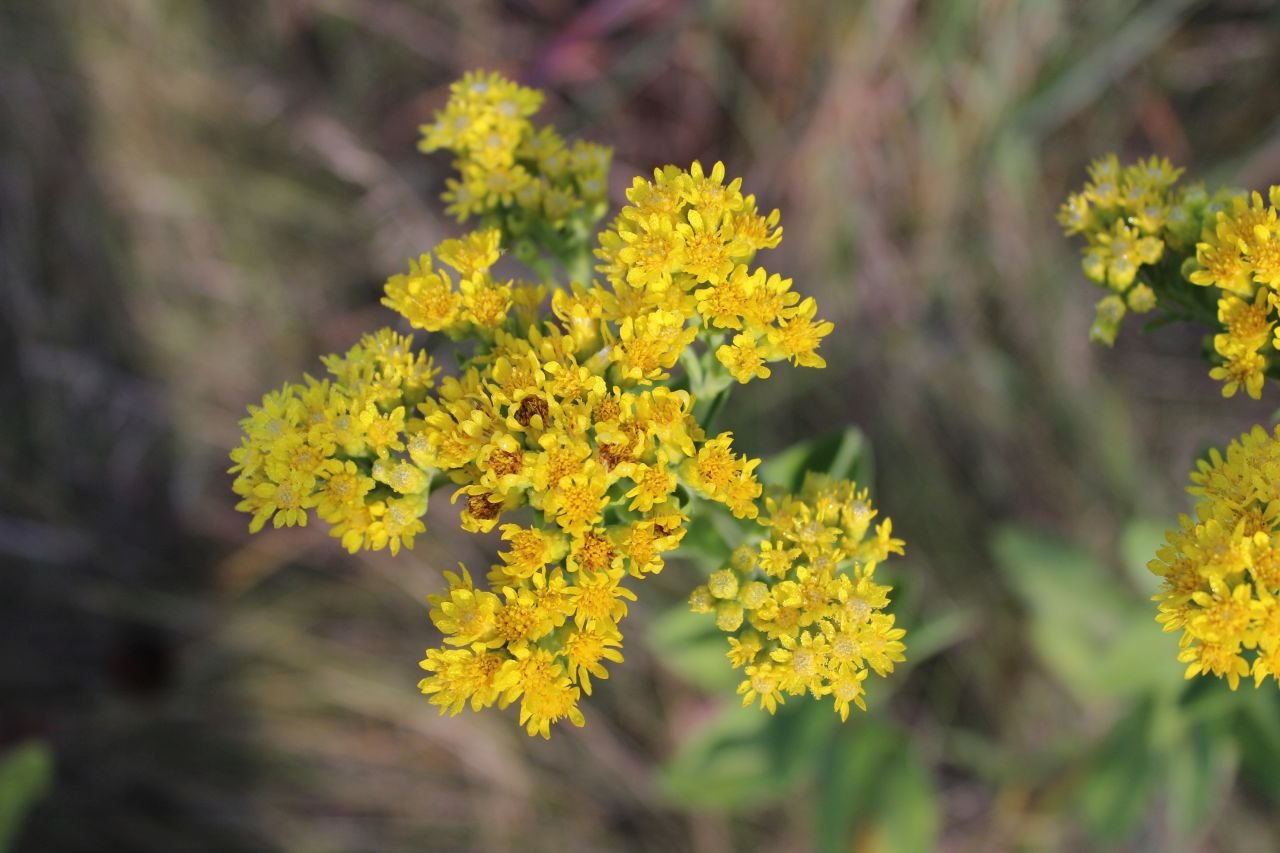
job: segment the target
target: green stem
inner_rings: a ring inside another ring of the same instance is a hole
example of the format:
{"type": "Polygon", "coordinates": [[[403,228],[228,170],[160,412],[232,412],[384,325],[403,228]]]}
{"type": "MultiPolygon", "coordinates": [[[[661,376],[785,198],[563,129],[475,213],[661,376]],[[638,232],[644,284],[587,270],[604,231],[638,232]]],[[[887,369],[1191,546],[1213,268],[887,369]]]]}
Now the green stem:
{"type": "Polygon", "coordinates": [[[566,267],[570,280],[585,285],[589,284],[592,273],[591,249],[584,242],[568,261],[566,267]]]}

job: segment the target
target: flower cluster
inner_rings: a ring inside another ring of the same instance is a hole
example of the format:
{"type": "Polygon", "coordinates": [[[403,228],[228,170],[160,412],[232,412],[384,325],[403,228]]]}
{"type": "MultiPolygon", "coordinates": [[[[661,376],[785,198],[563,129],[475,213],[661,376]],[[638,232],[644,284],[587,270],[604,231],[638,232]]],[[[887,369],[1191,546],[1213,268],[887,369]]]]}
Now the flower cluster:
{"type": "Polygon", "coordinates": [[[1158,600],[1159,619],[1167,631],[1182,630],[1180,660],[1187,664],[1186,677],[1208,673],[1227,680],[1234,690],[1242,677],[1252,674],[1256,684],[1280,673],[1280,427],[1272,435],[1258,425],[1228,446],[1225,456],[1215,449],[1191,476],[1189,492],[1197,498],[1193,517],[1182,516],[1179,529],[1167,533],[1167,541],[1148,568],[1164,579],[1158,600]]]}
{"type": "Polygon", "coordinates": [[[1115,291],[1099,301],[1091,338],[1111,345],[1128,310],[1143,314],[1157,307],[1170,319],[1195,321],[1210,329],[1211,376],[1223,383],[1223,394],[1229,398],[1242,388],[1254,399],[1260,398],[1264,379],[1273,363],[1276,343],[1273,333],[1280,304],[1280,227],[1277,220],[1280,187],[1271,187],[1268,206],[1260,194],[1225,187],[1211,196],[1199,185],[1178,186],[1181,170],[1156,157],[1122,168],[1113,154],[1090,165],[1090,180],[1081,192],[1070,195],[1058,216],[1067,234],[1085,235],[1083,267],[1088,278],[1115,291]]]}
{"type": "MultiPolygon", "coordinates": [[[[815,319],[816,303],[791,291],[791,280],[748,268],[757,250],[779,243],[778,212],[763,216],[718,163],[710,172],[668,166],[632,184],[629,204],[601,237],[597,253],[608,282],[572,281],[562,287],[536,263],[537,284],[496,273],[512,238],[536,242],[536,253],[512,252],[518,260],[574,259],[549,200],[563,190],[573,211],[602,193],[608,152],[593,146],[566,147],[550,128],[535,134],[528,122],[542,96],[493,74],[471,74],[454,86],[452,99],[426,132],[423,148],[455,150],[462,176],[446,193],[463,217],[481,211],[491,226],[445,241],[386,282],[384,303],[413,327],[460,343],[458,368],[445,376],[411,339],[386,329],[367,337],[346,356],[325,358],[330,378],[288,385],[249,410],[241,446],[232,453],[240,509],[253,514],[252,527],[305,525],[313,508],[349,550],[412,547],[433,490],[450,486],[464,531],[500,534],[503,545],[483,579],[463,568],[446,574],[448,590],[430,597],[430,615],[444,642],[427,653],[420,688],[443,713],[519,703],[520,724],[545,738],[558,720],[584,723],[578,702],[621,656],[621,628],[636,582],[662,571],[666,555],[679,545],[698,500],[717,502],[747,526],[760,516],[759,461],[735,450],[730,432],[713,433],[709,422],[733,382],[770,376],[769,361],[824,367],[816,351],[832,324],[815,319]],[[517,224],[513,210],[543,205],[517,224]]],[[[813,647],[840,649],[811,689],[833,693],[846,715],[867,665],[884,673],[902,656],[901,633],[882,612],[888,589],[870,582],[872,568],[900,545],[886,523],[866,539],[873,512],[851,485],[814,482],[801,497],[765,501],[775,549],[750,618],[768,637],[773,664],[750,664],[756,683],[777,673],[779,689],[791,691],[801,666],[778,656],[813,647]],[[853,561],[854,575],[836,574],[840,562],[853,561]],[[820,580],[825,605],[809,600],[820,580]]]]}
{"type": "Polygon", "coordinates": [[[431,473],[420,468],[406,451],[407,417],[432,388],[438,371],[429,356],[413,348],[411,339],[386,328],[365,337],[344,356],[328,356],[323,360],[331,378],[286,384],[280,391],[271,392],[241,421],[242,443],[231,454],[234,492],[242,498],[235,508],[253,514],[250,530],[256,533],[270,519],[274,526],[306,526],[310,509],[331,525],[331,532],[349,550],[412,547],[415,535],[421,531],[431,473]]]}
{"type": "Polygon", "coordinates": [[[772,714],[787,695],[832,696],[837,712],[846,720],[852,703],[865,710],[863,683],[871,670],[884,677],[903,659],[905,630],[895,627],[895,616],[885,613],[890,587],[874,582],[874,569],[890,555],[903,553],[903,542],[893,537],[889,518],[871,528],[877,513],[870,504],[867,489],[858,490],[855,484],[810,473],[800,494],[766,499],[766,513],[758,522],[769,534],[759,545],[740,545],[727,566],[713,573],[707,584],[695,588],[689,599],[694,612],[715,614],[716,627],[730,635],[729,661],[746,674],[738,689],[746,706],[756,701],[772,714]]]}
{"type": "MultiPolygon", "coordinates": [[[[791,290],[791,280],[748,266],[758,250],[776,247],[782,237],[778,211],[760,215],[754,196],[741,194],[740,179],[724,184],[724,165],[717,162],[709,174],[696,161],[688,172],[671,166],[655,170],[653,181],[637,177],[626,194],[630,202],[601,235],[597,269],[607,277],[614,290],[619,314],[626,318],[622,332],[636,345],[648,335],[661,334],[693,318],[717,340],[733,336],[715,347],[715,357],[740,384],[771,375],[766,363],[786,359],[801,366],[824,367],[826,362],[815,352],[822,338],[832,330],[832,323],[815,320],[816,304],[812,298],[802,299],[791,290]]],[[[669,358],[631,364],[632,371],[655,371],[670,365],[669,358]]]]}
{"type": "Polygon", "coordinates": [[[537,322],[538,310],[546,295],[546,286],[510,280],[503,282],[494,278],[490,271],[500,256],[501,231],[486,229],[443,242],[435,249],[438,260],[456,271],[459,281],[456,288],[448,270],[434,269],[429,254],[410,262],[409,273],[393,275],[386,283],[383,304],[405,317],[411,326],[431,332],[442,332],[456,340],[475,338],[491,342],[500,329],[526,330],[537,322]]]}
{"type": "Polygon", "coordinates": [[[540,225],[567,236],[603,215],[611,153],[610,148],[578,140],[570,146],[549,126],[536,131],[530,119],[542,106],[543,93],[517,85],[496,73],[470,72],[451,86],[451,98],[430,124],[422,125],[420,148],[424,153],[444,149],[454,152],[458,178],[449,180],[444,196],[448,211],[462,222],[479,214],[503,225],[503,232],[517,237],[540,225]]]}
{"type": "Polygon", "coordinates": [[[1179,229],[1186,215],[1179,190],[1174,187],[1183,170],[1174,168],[1167,160],[1156,157],[1122,168],[1114,154],[1091,163],[1088,181],[1081,192],[1071,194],[1061,208],[1059,220],[1068,235],[1083,234],[1087,240],[1081,265],[1088,279],[1112,292],[1097,303],[1097,317],[1089,333],[1092,339],[1111,346],[1126,312],[1145,313],[1156,307],[1156,296],[1149,282],[1139,280],[1139,271],[1160,261],[1166,252],[1165,236],[1179,229]]]}
{"type": "Polygon", "coordinates": [[[1196,246],[1196,267],[1188,278],[1195,285],[1219,288],[1218,319],[1221,330],[1214,338],[1214,348],[1223,361],[1210,372],[1212,376],[1224,383],[1223,393],[1230,398],[1241,386],[1255,399],[1260,398],[1265,373],[1272,361],[1276,347],[1272,332],[1280,299],[1280,226],[1277,222],[1277,207],[1280,203],[1280,186],[1272,186],[1269,193],[1270,205],[1265,205],[1260,193],[1253,193],[1250,199],[1238,194],[1215,215],[1211,227],[1207,223],[1201,241],[1196,246]]]}

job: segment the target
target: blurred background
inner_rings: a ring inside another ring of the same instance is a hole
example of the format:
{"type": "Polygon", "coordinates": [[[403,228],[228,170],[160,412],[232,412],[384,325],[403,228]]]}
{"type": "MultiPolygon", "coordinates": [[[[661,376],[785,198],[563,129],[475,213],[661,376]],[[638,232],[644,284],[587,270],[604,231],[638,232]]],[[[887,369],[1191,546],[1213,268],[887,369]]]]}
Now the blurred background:
{"type": "Polygon", "coordinates": [[[975,0],[968,2],[573,0],[2,1],[0,19],[0,848],[37,851],[676,850],[1266,850],[1280,845],[1280,707],[1276,689],[1182,683],[1174,636],[1158,631],[1145,562],[1187,501],[1182,489],[1196,454],[1270,418],[1271,406],[1222,398],[1199,358],[1199,331],[1171,326],[1143,336],[1131,320],[1113,351],[1086,342],[1095,298],[1053,216],[1093,155],[1168,155],[1194,178],[1264,188],[1280,181],[1280,18],[1264,0],[975,0]],[[737,712],[719,654],[679,617],[702,567],[673,561],[633,608],[625,656],[585,706],[588,726],[530,740],[508,712],[440,718],[415,689],[423,649],[438,642],[423,602],[457,561],[486,562],[441,500],[414,552],[346,556],[321,526],[249,536],[224,472],[245,406],[392,317],[378,302],[382,280],[459,227],[441,213],[448,158],[416,153],[417,127],[445,102],[448,83],[471,68],[491,68],[549,92],[540,121],[616,148],[612,196],[658,164],[723,161],[765,208],[781,207],[786,239],[760,262],[793,278],[838,328],[824,345],[827,371],[784,371],[735,395],[724,421],[753,456],[856,425],[867,439],[857,463],[908,549],[891,571],[910,664],[872,687],[873,709],[843,725],[795,700],[777,718],[737,712]]]}

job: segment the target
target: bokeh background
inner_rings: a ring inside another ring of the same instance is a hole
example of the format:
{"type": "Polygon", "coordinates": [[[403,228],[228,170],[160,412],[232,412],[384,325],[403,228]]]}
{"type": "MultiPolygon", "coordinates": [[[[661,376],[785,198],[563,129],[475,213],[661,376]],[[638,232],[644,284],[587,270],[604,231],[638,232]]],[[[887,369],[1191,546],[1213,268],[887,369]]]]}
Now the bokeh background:
{"type": "Polygon", "coordinates": [[[1280,15],[1264,0],[974,0],[970,2],[430,0],[4,0],[0,13],[0,841],[28,851],[685,850],[1265,850],[1280,844],[1280,708],[1274,686],[1232,694],[1215,684],[1181,684],[1174,637],[1158,632],[1143,563],[1187,500],[1181,490],[1196,454],[1270,418],[1271,406],[1221,398],[1200,360],[1196,329],[1125,330],[1113,351],[1087,344],[1094,298],[1053,215],[1094,154],[1165,154],[1208,183],[1280,184],[1280,15]],[[875,496],[909,546],[893,573],[912,663],[873,691],[874,709],[839,728],[790,709],[773,722],[734,715],[731,693],[707,687],[669,627],[701,568],[673,562],[633,610],[626,657],[586,705],[588,726],[530,740],[508,712],[440,718],[415,689],[422,649],[437,642],[423,600],[459,560],[483,565],[484,549],[458,535],[443,500],[413,553],[345,555],[320,527],[248,536],[224,472],[245,405],[392,318],[377,302],[383,278],[458,228],[436,201],[450,163],[416,153],[417,127],[445,102],[448,83],[470,68],[493,68],[550,93],[541,120],[616,148],[612,196],[657,164],[724,161],[766,208],[782,208],[786,239],[762,262],[814,296],[838,330],[824,345],[827,371],[784,371],[735,395],[725,421],[754,456],[856,424],[872,448],[875,496]]]}

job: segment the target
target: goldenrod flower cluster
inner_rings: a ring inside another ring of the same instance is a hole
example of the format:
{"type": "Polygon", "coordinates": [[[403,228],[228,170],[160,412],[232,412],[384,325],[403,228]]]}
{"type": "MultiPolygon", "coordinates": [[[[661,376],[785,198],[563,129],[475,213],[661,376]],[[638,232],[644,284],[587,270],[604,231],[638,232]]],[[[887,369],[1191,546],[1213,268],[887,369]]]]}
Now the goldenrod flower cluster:
{"type": "Polygon", "coordinates": [[[429,356],[413,348],[411,339],[386,328],[365,337],[344,356],[330,355],[323,360],[331,378],[286,384],[280,391],[271,392],[240,422],[244,437],[232,454],[235,493],[243,498],[235,508],[252,514],[251,532],[258,532],[269,519],[276,526],[306,526],[310,509],[332,526],[331,531],[348,550],[412,547],[415,536],[422,531],[430,474],[418,465],[405,442],[412,423],[405,420],[426,397],[438,372],[429,356]]]}
{"type": "MultiPolygon", "coordinates": [[[[249,410],[241,446],[232,453],[240,509],[253,514],[252,527],[305,525],[313,508],[348,549],[412,548],[432,491],[448,485],[465,531],[499,534],[503,545],[482,580],[461,567],[429,604],[444,645],[427,652],[421,689],[444,713],[519,703],[520,724],[545,738],[560,719],[583,725],[578,702],[621,656],[621,629],[636,582],[661,571],[701,500],[717,502],[746,524],[760,516],[759,461],[735,450],[730,432],[713,433],[708,422],[732,381],[769,377],[771,361],[824,367],[816,351],[832,324],[815,319],[816,303],[793,292],[790,280],[749,267],[756,251],[779,243],[778,212],[763,216],[718,163],[711,171],[666,167],[629,188],[629,204],[601,237],[597,253],[608,282],[574,281],[561,287],[538,266],[539,281],[525,282],[498,274],[505,247],[525,238],[562,260],[561,207],[546,207],[561,179],[573,181],[573,205],[602,196],[608,152],[580,146],[567,149],[551,129],[534,134],[527,120],[542,98],[493,74],[471,74],[455,85],[450,103],[426,131],[425,148],[451,147],[463,176],[446,194],[463,214],[500,212],[490,226],[444,242],[386,282],[384,302],[413,327],[461,342],[458,368],[445,376],[411,339],[384,328],[343,356],[324,359],[331,377],[286,386],[249,410]],[[538,212],[519,190],[537,185],[538,212]],[[517,232],[510,214],[516,206],[528,214],[517,232]],[[506,194],[493,179],[499,173],[516,186],[506,194]]],[[[802,496],[764,502],[773,539],[762,545],[763,597],[752,605],[752,623],[766,633],[771,664],[741,661],[788,692],[803,667],[787,658],[801,648],[839,648],[811,688],[858,704],[865,665],[884,673],[902,656],[901,633],[882,612],[888,589],[870,582],[874,565],[901,547],[886,522],[867,538],[873,511],[852,485],[813,482],[802,496]],[[841,562],[855,566],[852,575],[835,573],[841,562]],[[824,604],[810,599],[820,581],[824,604]]]]}
{"type": "Polygon", "coordinates": [[[712,340],[717,361],[740,383],[771,376],[767,363],[787,359],[800,366],[825,367],[825,362],[816,352],[820,340],[832,330],[832,323],[815,320],[816,304],[812,297],[803,299],[791,290],[791,280],[748,266],[758,250],[776,247],[782,237],[778,211],[760,215],[754,196],[741,194],[739,178],[725,185],[723,164],[717,162],[709,174],[696,161],[688,172],[671,166],[655,170],[653,181],[637,177],[627,192],[629,203],[601,235],[597,270],[607,277],[614,290],[615,315],[620,318],[620,342],[627,375],[659,377],[673,365],[685,341],[694,335],[685,322],[693,319],[712,340]],[[670,340],[665,352],[657,341],[670,340]]]}
{"type": "Polygon", "coordinates": [[[1182,170],[1173,168],[1166,159],[1152,158],[1123,168],[1113,154],[1090,165],[1090,181],[1063,204],[1059,217],[1066,233],[1086,236],[1083,267],[1088,278],[1115,291],[1099,302],[1091,338],[1111,345],[1128,310],[1143,314],[1157,307],[1170,319],[1195,321],[1211,329],[1212,377],[1223,383],[1223,395],[1229,398],[1242,388],[1257,400],[1276,351],[1274,332],[1280,304],[1280,226],[1277,221],[1280,187],[1271,187],[1267,205],[1260,194],[1225,187],[1210,197],[1200,185],[1177,186],[1182,170]]]}
{"type": "Polygon", "coordinates": [[[1219,288],[1218,319],[1221,330],[1214,338],[1214,348],[1223,362],[1211,371],[1211,375],[1224,383],[1223,396],[1231,397],[1242,386],[1253,399],[1260,398],[1264,376],[1274,357],[1276,344],[1273,334],[1280,298],[1280,226],[1277,222],[1277,207],[1280,203],[1280,186],[1272,186],[1269,192],[1269,206],[1256,191],[1247,199],[1242,194],[1233,196],[1223,210],[1216,211],[1211,228],[1207,225],[1195,252],[1196,268],[1187,276],[1194,285],[1219,288]]]}
{"type": "Polygon", "coordinates": [[[1158,600],[1159,618],[1166,631],[1182,630],[1180,660],[1187,664],[1186,677],[1209,674],[1226,679],[1234,690],[1242,677],[1252,674],[1257,685],[1280,672],[1280,427],[1272,435],[1258,425],[1228,446],[1225,456],[1215,449],[1191,476],[1189,492],[1197,497],[1193,517],[1181,516],[1179,529],[1167,534],[1167,541],[1148,568],[1164,579],[1158,600]]]}
{"type": "Polygon", "coordinates": [[[1089,168],[1090,179],[1081,192],[1071,194],[1060,210],[1059,220],[1068,235],[1083,234],[1087,241],[1081,264],[1089,280],[1112,291],[1097,303],[1097,317],[1090,331],[1091,339],[1111,345],[1128,310],[1144,314],[1156,306],[1156,296],[1149,282],[1138,278],[1141,268],[1153,266],[1165,256],[1165,235],[1182,220],[1181,199],[1174,187],[1183,170],[1174,168],[1167,160],[1156,157],[1122,168],[1114,154],[1093,162],[1089,168]]]}
{"type": "Polygon", "coordinates": [[[449,180],[443,197],[448,211],[462,223],[476,215],[501,228],[523,259],[532,259],[539,244],[563,261],[572,246],[589,236],[589,226],[604,214],[607,192],[607,179],[612,153],[607,147],[579,140],[568,146],[551,126],[535,129],[530,119],[542,106],[544,93],[515,84],[496,73],[471,72],[451,86],[451,98],[430,124],[421,126],[420,150],[427,153],[446,148],[454,153],[458,178],[449,180]]]}
{"type": "Polygon", "coordinates": [[[848,718],[851,702],[865,710],[864,682],[871,670],[884,677],[904,658],[903,629],[895,627],[895,616],[885,613],[890,587],[874,582],[875,568],[892,554],[903,553],[903,541],[892,537],[892,523],[888,518],[871,528],[877,513],[869,501],[868,492],[852,483],[810,473],[799,495],[766,499],[766,512],[757,523],[769,533],[759,544],[739,546],[728,565],[713,573],[707,584],[695,588],[689,599],[694,612],[714,614],[717,627],[730,635],[728,658],[745,676],[738,689],[745,707],[755,701],[772,714],[787,695],[830,696],[842,720],[848,718]]]}

